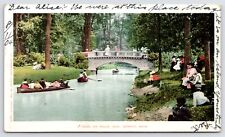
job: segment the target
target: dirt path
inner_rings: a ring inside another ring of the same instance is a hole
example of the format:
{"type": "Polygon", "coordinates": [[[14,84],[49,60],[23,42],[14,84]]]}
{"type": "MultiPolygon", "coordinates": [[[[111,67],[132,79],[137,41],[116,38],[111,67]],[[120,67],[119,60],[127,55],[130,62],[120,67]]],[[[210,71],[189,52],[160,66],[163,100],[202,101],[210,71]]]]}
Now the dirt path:
{"type": "Polygon", "coordinates": [[[159,92],[159,88],[158,87],[154,87],[151,85],[141,88],[135,88],[135,87],[131,89],[131,93],[135,96],[143,96],[145,94],[151,94],[159,92]]]}

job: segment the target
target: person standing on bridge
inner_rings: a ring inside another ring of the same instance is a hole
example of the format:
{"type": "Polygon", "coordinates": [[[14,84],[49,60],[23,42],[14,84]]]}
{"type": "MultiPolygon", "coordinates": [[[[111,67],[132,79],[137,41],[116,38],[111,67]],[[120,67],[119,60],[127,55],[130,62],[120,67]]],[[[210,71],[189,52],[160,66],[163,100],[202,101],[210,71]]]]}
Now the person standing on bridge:
{"type": "Polygon", "coordinates": [[[115,45],[115,56],[118,56],[118,53],[120,50],[117,45],[116,47],[115,45]]]}
{"type": "Polygon", "coordinates": [[[105,56],[109,56],[110,54],[110,48],[108,44],[107,47],[105,49],[105,56]]]}

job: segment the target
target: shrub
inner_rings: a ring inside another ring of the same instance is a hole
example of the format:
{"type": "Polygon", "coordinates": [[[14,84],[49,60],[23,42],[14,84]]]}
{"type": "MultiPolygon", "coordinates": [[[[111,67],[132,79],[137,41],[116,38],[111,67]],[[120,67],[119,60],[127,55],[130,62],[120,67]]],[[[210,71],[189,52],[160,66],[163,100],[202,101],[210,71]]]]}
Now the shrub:
{"type": "Polygon", "coordinates": [[[214,80],[210,80],[212,81],[205,81],[205,87],[203,87],[203,91],[204,91],[206,98],[207,96],[210,101],[213,101],[214,95],[214,80]]]}
{"type": "Polygon", "coordinates": [[[145,82],[144,79],[148,80],[149,78],[149,71],[141,71],[139,75],[137,77],[136,75],[135,81],[135,85],[137,88],[141,88],[149,85],[149,83],[145,82]]]}
{"type": "Polygon", "coordinates": [[[157,53],[152,52],[148,54],[148,60],[151,61],[157,60],[159,56],[158,53],[157,53]]]}
{"type": "Polygon", "coordinates": [[[19,67],[21,67],[25,65],[26,63],[27,56],[25,55],[19,55],[14,57],[14,63],[13,61],[14,66],[19,67]]]}
{"type": "Polygon", "coordinates": [[[45,61],[45,58],[43,53],[38,53],[32,52],[28,54],[28,58],[27,63],[32,65],[34,62],[41,63],[45,61]]]}
{"type": "Polygon", "coordinates": [[[84,68],[87,69],[88,67],[88,61],[85,56],[84,54],[80,53],[75,53],[74,56],[74,62],[73,60],[74,66],[75,68],[84,69],[84,68]]]}
{"type": "Polygon", "coordinates": [[[193,121],[213,121],[214,119],[214,109],[213,105],[210,105],[206,106],[202,106],[194,107],[190,109],[192,119],[191,117],[192,122],[193,121]]]}
{"type": "Polygon", "coordinates": [[[61,56],[59,59],[58,65],[60,66],[64,66],[69,67],[71,64],[69,60],[69,59],[64,56],[61,56]]]}
{"type": "Polygon", "coordinates": [[[149,85],[149,83],[144,82],[144,80],[140,78],[136,78],[135,81],[135,86],[138,88],[142,88],[149,85]]]}

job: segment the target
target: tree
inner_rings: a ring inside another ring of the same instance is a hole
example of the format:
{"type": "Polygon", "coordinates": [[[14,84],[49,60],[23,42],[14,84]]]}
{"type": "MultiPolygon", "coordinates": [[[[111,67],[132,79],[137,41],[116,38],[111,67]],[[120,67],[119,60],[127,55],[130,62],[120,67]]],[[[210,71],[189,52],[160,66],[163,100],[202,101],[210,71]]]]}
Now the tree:
{"type": "Polygon", "coordinates": [[[210,65],[211,67],[210,62],[211,64],[210,57],[210,41],[205,41],[204,46],[205,50],[204,48],[205,52],[205,80],[211,80],[211,68],[210,65]]]}
{"type": "Polygon", "coordinates": [[[186,67],[189,62],[190,64],[191,58],[191,50],[190,35],[190,28],[191,30],[190,23],[190,18],[187,14],[184,18],[184,35],[185,43],[184,56],[185,60],[184,58],[184,75],[186,75],[186,71],[187,69],[186,67]]]}
{"type": "Polygon", "coordinates": [[[15,38],[14,36],[14,41],[16,49],[16,55],[18,55],[22,54],[21,47],[20,35],[19,30],[19,26],[18,25],[21,18],[20,19],[21,14],[19,13],[15,13],[14,16],[14,34],[15,38]]]}
{"type": "Polygon", "coordinates": [[[160,29],[161,25],[160,27],[161,21],[160,20],[160,16],[161,15],[157,14],[157,29],[158,39],[157,37],[158,41],[158,43],[157,41],[158,45],[159,49],[158,47],[159,52],[158,50],[159,56],[159,63],[158,68],[159,72],[162,72],[162,56],[161,41],[161,34],[160,29]]]}
{"type": "MultiPolygon", "coordinates": [[[[213,68],[214,48],[214,14],[210,13],[211,14],[193,14],[192,16],[192,20],[193,28],[192,30],[193,34],[192,43],[201,48],[202,49],[203,49],[205,57],[205,79],[207,80],[211,80],[211,68],[213,68]]],[[[202,53],[201,55],[203,55],[202,53]]]]}
{"type": "Polygon", "coordinates": [[[50,39],[51,40],[50,36],[51,32],[51,26],[52,18],[50,13],[49,12],[46,16],[46,33],[45,31],[46,35],[45,48],[45,69],[49,69],[51,68],[50,55],[50,51],[51,43],[50,39]]]}
{"type": "Polygon", "coordinates": [[[90,13],[85,13],[84,16],[85,20],[83,30],[82,45],[83,49],[82,50],[83,52],[92,50],[90,48],[91,36],[92,20],[92,14],[90,13]]]}
{"type": "Polygon", "coordinates": [[[178,21],[180,15],[174,14],[137,14],[136,17],[133,17],[134,19],[132,26],[133,34],[128,36],[131,38],[129,38],[130,42],[134,48],[141,49],[141,47],[147,47],[149,51],[149,53],[153,52],[158,54],[158,63],[157,63],[159,71],[161,72],[163,67],[162,65],[163,63],[162,56],[162,52],[173,51],[179,50],[178,46],[182,45],[180,42],[181,38],[182,26],[180,22],[181,21],[178,21]]]}

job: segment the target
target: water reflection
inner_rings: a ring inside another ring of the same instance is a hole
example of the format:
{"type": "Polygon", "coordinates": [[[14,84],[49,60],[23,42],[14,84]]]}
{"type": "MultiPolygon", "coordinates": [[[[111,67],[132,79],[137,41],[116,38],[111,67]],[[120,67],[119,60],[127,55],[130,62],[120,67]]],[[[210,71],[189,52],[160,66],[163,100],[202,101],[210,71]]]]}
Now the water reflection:
{"type": "Polygon", "coordinates": [[[67,121],[65,120],[73,121],[121,121],[126,120],[126,114],[124,110],[132,99],[128,94],[134,79],[135,75],[130,74],[136,74],[136,69],[120,69],[119,75],[112,75],[112,70],[99,70],[97,76],[93,75],[89,77],[96,80],[90,80],[86,83],[79,83],[75,80],[70,80],[69,85],[75,90],[65,90],[50,92],[40,93],[18,94],[16,92],[16,87],[15,85],[14,100],[14,120],[19,121],[61,121],[59,120],[67,121]],[[103,81],[95,81],[100,78],[103,81]]]}

